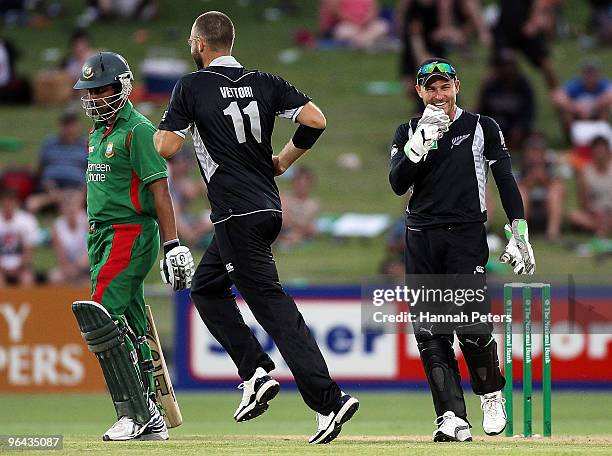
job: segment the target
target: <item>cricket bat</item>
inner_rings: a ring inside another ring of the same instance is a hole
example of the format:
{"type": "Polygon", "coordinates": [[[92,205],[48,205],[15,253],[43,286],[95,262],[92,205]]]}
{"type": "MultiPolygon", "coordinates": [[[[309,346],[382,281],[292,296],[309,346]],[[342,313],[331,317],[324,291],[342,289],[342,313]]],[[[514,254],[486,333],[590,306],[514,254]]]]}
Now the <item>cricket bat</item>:
{"type": "Polygon", "coordinates": [[[147,339],[152,352],[153,364],[153,371],[155,390],[157,402],[163,407],[163,413],[166,423],[169,428],[177,427],[182,424],[182,416],[174,391],[166,364],[150,306],[146,304],[147,330],[147,339]]]}

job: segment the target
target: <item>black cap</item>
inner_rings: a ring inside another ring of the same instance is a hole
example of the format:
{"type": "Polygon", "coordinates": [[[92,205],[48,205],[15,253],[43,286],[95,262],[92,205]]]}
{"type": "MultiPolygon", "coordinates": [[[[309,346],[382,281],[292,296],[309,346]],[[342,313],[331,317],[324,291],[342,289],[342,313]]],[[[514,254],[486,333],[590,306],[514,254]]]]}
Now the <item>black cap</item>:
{"type": "Polygon", "coordinates": [[[456,72],[454,67],[448,60],[441,58],[431,58],[422,62],[417,73],[416,79],[418,84],[422,86],[426,86],[429,80],[433,77],[438,77],[442,78],[446,80],[452,80],[456,79],[456,72]],[[429,72],[424,72],[423,70],[427,65],[436,63],[448,65],[452,71],[441,71],[438,65],[434,66],[433,70],[429,72]]]}

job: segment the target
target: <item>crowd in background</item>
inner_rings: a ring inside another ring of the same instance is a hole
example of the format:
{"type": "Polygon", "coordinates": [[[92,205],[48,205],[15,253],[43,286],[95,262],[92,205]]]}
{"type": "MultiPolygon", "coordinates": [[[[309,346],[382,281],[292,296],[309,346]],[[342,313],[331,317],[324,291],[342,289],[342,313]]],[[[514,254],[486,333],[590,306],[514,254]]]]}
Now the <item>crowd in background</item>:
{"type": "MultiPolygon", "coordinates": [[[[551,44],[563,30],[560,0],[500,0],[484,8],[479,0],[398,0],[394,9],[385,9],[375,0],[319,0],[319,30],[315,40],[298,36],[299,44],[354,49],[366,52],[395,49],[399,50],[399,75],[407,101],[416,113],[423,108],[414,91],[414,77],[419,62],[431,56],[457,56],[459,69],[475,42],[489,49],[484,80],[468,82],[480,86],[475,105],[463,107],[493,117],[499,124],[514,157],[514,165],[531,230],[556,242],[566,230],[589,233],[600,238],[612,237],[612,128],[610,122],[612,99],[609,63],[590,59],[576,63],[575,77],[560,82],[550,50],[551,44]],[[549,102],[555,109],[568,146],[563,150],[552,150],[536,123],[537,103],[532,81],[521,68],[521,59],[537,69],[547,88],[549,102]],[[567,200],[571,197],[577,200],[577,208],[567,211],[567,200]],[[568,194],[575,187],[576,195],[568,194]]],[[[87,218],[84,207],[85,170],[87,158],[85,130],[71,85],[80,73],[84,61],[97,50],[85,28],[94,21],[130,20],[147,21],[156,17],[158,6],[155,0],[90,0],[77,20],[78,26],[69,37],[65,54],[54,69],[29,80],[15,70],[21,52],[10,40],[0,37],[0,104],[33,103],[41,96],[36,85],[59,88],[44,92],[66,97],[67,107],[58,120],[57,131],[41,143],[38,164],[34,173],[1,165],[0,172],[0,286],[9,283],[30,284],[39,279],[57,283],[79,283],[88,281],[88,264],[86,252],[87,218]],[[56,266],[42,278],[32,268],[33,249],[42,242],[52,246],[56,266]],[[37,217],[40,213],[53,218],[50,230],[40,230],[37,217]]],[[[170,184],[180,237],[188,243],[205,249],[213,233],[208,211],[190,207],[206,193],[204,183],[192,173],[193,152],[188,146],[169,162],[170,184]]],[[[317,177],[311,169],[301,167],[291,171],[291,189],[283,193],[284,225],[278,246],[289,249],[305,244],[318,235],[319,202],[313,195],[317,177]]],[[[612,6],[610,0],[590,0],[589,35],[582,38],[584,47],[612,45],[612,6]]],[[[0,3],[0,22],[18,22],[42,8],[49,17],[59,13],[48,1],[6,0],[0,3]]],[[[391,273],[400,271],[403,242],[401,221],[388,232],[387,254],[380,271],[391,273]]],[[[299,7],[293,2],[278,2],[289,12],[299,7]]]]}

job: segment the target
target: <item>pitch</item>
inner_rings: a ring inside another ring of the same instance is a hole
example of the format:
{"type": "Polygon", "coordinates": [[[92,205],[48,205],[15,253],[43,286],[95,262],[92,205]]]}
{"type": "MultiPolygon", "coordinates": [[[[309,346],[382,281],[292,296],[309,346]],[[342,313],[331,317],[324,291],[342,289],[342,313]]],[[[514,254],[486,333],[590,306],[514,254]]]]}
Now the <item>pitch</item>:
{"type": "MultiPolygon", "coordinates": [[[[590,392],[584,393],[554,392],[553,397],[553,439],[528,439],[485,436],[480,425],[481,414],[477,398],[469,393],[467,400],[475,442],[460,444],[435,444],[429,440],[434,427],[429,394],[424,392],[411,393],[356,392],[362,404],[359,412],[333,444],[317,447],[305,443],[316,426],[314,414],[305,407],[294,390],[284,388],[266,414],[254,421],[238,424],[233,421],[232,414],[240,398],[240,393],[177,393],[184,420],[183,426],[171,430],[171,440],[166,442],[102,442],[101,435],[113,421],[113,407],[106,395],[54,395],[26,396],[22,395],[0,396],[3,413],[0,417],[1,434],[59,434],[64,436],[64,454],[126,454],[182,454],[289,454],[378,455],[396,454],[429,455],[433,453],[465,456],[468,447],[470,456],[487,455],[521,455],[534,452],[539,455],[603,455],[612,453],[612,430],[605,405],[609,397],[606,393],[590,392]]],[[[536,395],[534,401],[534,432],[541,433],[540,397],[536,395]]],[[[522,416],[518,407],[515,419],[516,430],[520,431],[522,416]]],[[[517,393],[515,400],[519,405],[520,399],[517,393]]]]}

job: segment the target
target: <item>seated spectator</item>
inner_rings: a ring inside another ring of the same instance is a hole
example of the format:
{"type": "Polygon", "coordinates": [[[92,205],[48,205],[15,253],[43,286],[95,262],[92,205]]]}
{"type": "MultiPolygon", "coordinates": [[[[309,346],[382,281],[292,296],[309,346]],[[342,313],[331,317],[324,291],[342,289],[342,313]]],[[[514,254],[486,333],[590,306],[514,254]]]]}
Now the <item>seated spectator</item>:
{"type": "Polygon", "coordinates": [[[291,193],[281,195],[283,211],[283,225],[280,237],[281,244],[285,247],[289,247],[297,245],[310,239],[317,234],[318,230],[315,224],[316,217],[319,212],[319,204],[317,200],[311,196],[315,175],[309,168],[301,167],[295,170],[292,183],[293,189],[291,193]]]}
{"type": "Polygon", "coordinates": [[[25,201],[34,191],[36,183],[36,178],[33,172],[29,168],[20,166],[16,167],[10,166],[0,172],[0,188],[6,188],[10,187],[16,191],[20,201],[21,202],[25,201]]]}
{"type": "Polygon", "coordinates": [[[334,39],[348,43],[352,48],[364,50],[375,48],[386,35],[389,31],[389,25],[385,20],[379,17],[379,9],[377,0],[336,0],[331,3],[331,12],[336,21],[336,24],[333,31],[334,39]]]}
{"type": "Polygon", "coordinates": [[[50,206],[57,206],[62,195],[61,190],[68,189],[82,189],[85,184],[85,173],[87,165],[87,152],[86,139],[81,134],[82,129],[76,112],[67,109],[59,119],[60,127],[59,134],[47,138],[43,144],[40,153],[38,193],[31,196],[26,203],[29,210],[35,212],[50,206]]]}
{"type": "Polygon", "coordinates": [[[196,198],[200,199],[206,193],[206,189],[200,179],[193,179],[191,175],[193,151],[185,145],[182,150],[169,161],[169,189],[172,197],[176,218],[178,236],[188,242],[204,246],[207,242],[208,235],[212,233],[214,228],[210,219],[210,211],[206,211],[202,214],[195,217],[188,213],[188,206],[196,198]]]}
{"type": "Polygon", "coordinates": [[[32,285],[34,281],[34,275],[32,269],[33,250],[38,240],[38,224],[33,215],[20,209],[17,191],[9,187],[1,187],[0,192],[0,287],[8,285],[32,285]]]}
{"type": "Polygon", "coordinates": [[[70,53],[66,57],[62,63],[63,69],[69,73],[74,80],[78,79],[81,74],[83,65],[87,59],[89,57],[96,52],[91,46],[91,39],[89,35],[85,30],[77,29],[71,35],[69,42],[70,53]]]}
{"type": "Polygon", "coordinates": [[[152,19],[156,16],[158,9],[157,0],[90,0],[90,7],[94,9],[96,17],[105,20],[116,18],[125,19],[132,19],[148,21],[152,19]]]}
{"type": "Polygon", "coordinates": [[[553,94],[553,102],[560,112],[565,129],[569,131],[572,123],[576,120],[594,120],[599,119],[608,120],[609,111],[612,106],[612,85],[608,79],[601,74],[599,62],[589,61],[582,66],[581,75],[569,81],[553,94]]]}
{"type": "Polygon", "coordinates": [[[609,237],[612,232],[612,159],[610,145],[607,138],[599,137],[591,143],[592,157],[592,162],[584,166],[578,177],[578,192],[579,208],[570,212],[568,217],[570,222],[575,226],[603,238],[609,237]]]}
{"type": "Polygon", "coordinates": [[[543,135],[535,133],[527,139],[523,156],[521,176],[519,182],[519,187],[525,208],[525,215],[532,232],[545,231],[547,236],[551,240],[555,240],[559,237],[562,218],[563,201],[565,190],[563,181],[558,174],[557,156],[552,152],[547,152],[543,135]]]}
{"type": "Polygon", "coordinates": [[[494,56],[490,72],[486,77],[479,96],[478,106],[476,111],[491,117],[496,120],[500,127],[508,144],[511,149],[521,149],[525,138],[531,132],[536,110],[534,93],[528,78],[520,71],[514,51],[507,49],[494,56]]]}
{"type": "Polygon", "coordinates": [[[17,76],[15,68],[15,64],[18,57],[18,52],[10,41],[0,37],[0,104],[30,103],[31,99],[31,84],[26,78],[22,78],[17,76]]]}
{"type": "Polygon", "coordinates": [[[62,199],[59,206],[61,215],[53,222],[51,236],[53,250],[57,265],[49,274],[50,282],[56,284],[69,284],[73,285],[84,284],[89,281],[89,259],[87,251],[87,237],[89,228],[87,214],[84,208],[84,192],[69,190],[62,192],[62,199]]]}

